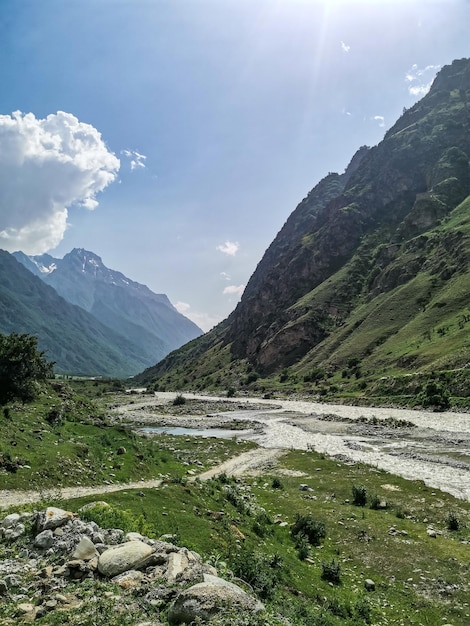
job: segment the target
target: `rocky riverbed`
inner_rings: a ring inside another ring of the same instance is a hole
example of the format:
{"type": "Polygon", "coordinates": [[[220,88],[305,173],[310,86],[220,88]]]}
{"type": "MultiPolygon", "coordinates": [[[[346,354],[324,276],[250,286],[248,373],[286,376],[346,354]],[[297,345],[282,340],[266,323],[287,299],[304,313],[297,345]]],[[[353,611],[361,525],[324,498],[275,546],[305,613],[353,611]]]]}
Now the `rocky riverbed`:
{"type": "Polygon", "coordinates": [[[266,400],[250,398],[238,398],[226,399],[200,395],[184,394],[188,402],[178,407],[178,415],[173,415],[171,408],[175,393],[157,393],[154,397],[144,396],[116,407],[113,412],[117,419],[141,425],[175,425],[193,428],[240,428],[240,438],[254,441],[264,448],[314,450],[351,462],[363,462],[409,479],[420,479],[430,486],[444,490],[459,498],[470,501],[470,414],[454,412],[435,412],[404,409],[363,407],[327,404],[300,400],[266,400]]]}

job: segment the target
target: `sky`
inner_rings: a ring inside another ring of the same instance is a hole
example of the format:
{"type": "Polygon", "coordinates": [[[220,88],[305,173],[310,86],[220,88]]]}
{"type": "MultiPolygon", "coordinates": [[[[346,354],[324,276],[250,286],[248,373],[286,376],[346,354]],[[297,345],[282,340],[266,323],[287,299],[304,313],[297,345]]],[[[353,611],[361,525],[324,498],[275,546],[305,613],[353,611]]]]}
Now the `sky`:
{"type": "Polygon", "coordinates": [[[166,293],[177,309],[207,331],[232,311],[263,254],[298,203],[328,172],[342,172],[361,145],[376,145],[399,116],[425,94],[439,69],[457,58],[470,57],[470,0],[40,0],[0,0],[0,249],[61,257],[74,248],[84,248],[101,256],[104,264],[159,293],[166,293]]]}

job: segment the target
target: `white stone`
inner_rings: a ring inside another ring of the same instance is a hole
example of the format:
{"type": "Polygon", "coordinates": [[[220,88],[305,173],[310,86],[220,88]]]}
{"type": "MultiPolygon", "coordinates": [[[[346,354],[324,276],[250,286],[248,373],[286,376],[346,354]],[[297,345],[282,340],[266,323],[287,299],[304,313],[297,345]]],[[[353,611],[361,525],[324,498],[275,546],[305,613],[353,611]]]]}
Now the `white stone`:
{"type": "Polygon", "coordinates": [[[71,558],[74,559],[80,559],[85,561],[89,561],[98,554],[96,548],[94,544],[87,536],[83,536],[80,541],[75,548],[71,558]]]}
{"type": "Polygon", "coordinates": [[[111,577],[132,569],[138,569],[141,564],[153,553],[153,548],[140,541],[132,541],[110,547],[99,556],[98,565],[98,569],[100,573],[106,576],[111,577]]]}

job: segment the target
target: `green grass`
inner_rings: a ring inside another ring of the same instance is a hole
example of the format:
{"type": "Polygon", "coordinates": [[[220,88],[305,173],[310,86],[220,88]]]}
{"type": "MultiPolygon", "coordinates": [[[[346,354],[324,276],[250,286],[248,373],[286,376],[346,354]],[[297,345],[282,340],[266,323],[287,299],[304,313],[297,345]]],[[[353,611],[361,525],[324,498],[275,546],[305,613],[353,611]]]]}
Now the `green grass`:
{"type": "MultiPolygon", "coordinates": [[[[175,534],[179,544],[197,551],[225,572],[229,569],[241,570],[255,588],[259,589],[271,613],[288,617],[296,625],[310,624],[351,625],[369,623],[360,616],[370,611],[370,624],[438,625],[447,622],[457,626],[468,625],[470,610],[469,604],[468,545],[470,538],[470,504],[416,482],[406,480],[368,466],[344,464],[315,453],[293,451],[283,458],[277,473],[241,481],[223,477],[203,483],[169,482],[158,490],[143,490],[143,497],[130,490],[105,495],[105,500],[119,511],[128,510],[136,526],[157,537],[163,534],[175,534]],[[290,529],[298,512],[326,524],[326,536],[318,546],[311,546],[309,561],[300,561],[290,529]],[[340,565],[340,583],[332,586],[322,578],[323,566],[334,562],[340,565]],[[352,485],[364,485],[368,499],[365,507],[353,506],[352,485]],[[386,510],[376,510],[369,508],[374,495],[387,502],[386,510]],[[448,528],[449,510],[460,520],[459,530],[451,532],[448,528]],[[231,528],[232,523],[247,537],[243,544],[238,542],[231,528]],[[373,593],[364,589],[365,578],[371,578],[377,587],[373,593]],[[426,534],[430,524],[440,533],[435,540],[426,534]],[[277,477],[282,481],[282,489],[274,488],[272,480],[277,477]],[[307,483],[313,491],[299,491],[299,483],[307,483]],[[272,522],[277,519],[289,522],[286,528],[272,522]],[[268,579],[273,586],[273,593],[264,591],[268,579]],[[224,511],[223,519],[215,519],[215,511],[224,511]],[[272,571],[274,561],[281,564],[279,571],[272,571]],[[303,472],[303,476],[291,476],[293,470],[303,472]]],[[[75,511],[92,497],[61,503],[75,511]]]]}
{"type": "Polygon", "coordinates": [[[189,443],[179,438],[174,438],[164,435],[154,438],[143,437],[133,432],[130,427],[110,424],[105,417],[105,406],[100,407],[86,398],[73,393],[68,386],[60,382],[54,382],[42,392],[38,401],[30,404],[11,403],[6,408],[8,417],[0,413],[0,468],[7,460],[18,461],[19,468],[14,472],[1,470],[2,489],[31,489],[46,491],[68,486],[82,486],[106,483],[124,483],[135,480],[184,476],[189,467],[196,467],[200,472],[205,467],[214,465],[236,452],[248,449],[251,444],[227,440],[217,440],[191,439],[189,443]],[[63,416],[62,422],[53,425],[47,420],[53,409],[61,409],[63,416]],[[193,451],[203,466],[191,466],[193,451]]]}

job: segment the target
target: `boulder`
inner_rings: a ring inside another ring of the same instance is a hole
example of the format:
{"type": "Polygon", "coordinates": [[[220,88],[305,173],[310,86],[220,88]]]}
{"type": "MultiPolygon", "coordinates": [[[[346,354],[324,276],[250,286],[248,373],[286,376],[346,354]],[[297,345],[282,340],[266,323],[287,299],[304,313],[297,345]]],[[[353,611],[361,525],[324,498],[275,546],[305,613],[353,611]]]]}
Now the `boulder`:
{"type": "Polygon", "coordinates": [[[8,515],[0,522],[0,526],[5,529],[10,528],[14,526],[20,521],[21,517],[18,513],[13,513],[9,515],[8,515]]]}
{"type": "Polygon", "coordinates": [[[41,549],[48,549],[53,546],[54,540],[54,536],[52,530],[48,529],[43,531],[36,536],[34,542],[35,546],[41,549]]]}
{"type": "Polygon", "coordinates": [[[168,614],[169,624],[189,624],[197,620],[208,621],[222,611],[232,608],[237,612],[244,611],[252,613],[257,613],[264,610],[264,606],[255,598],[248,594],[238,586],[234,584],[212,575],[204,574],[204,582],[196,584],[181,592],[171,606],[168,614]]]}
{"type": "Polygon", "coordinates": [[[45,511],[41,511],[38,515],[37,520],[37,529],[40,531],[51,529],[55,529],[65,524],[75,516],[72,512],[54,507],[48,507],[45,511]]]}
{"type": "Polygon", "coordinates": [[[98,565],[99,572],[105,576],[112,577],[132,569],[138,569],[147,562],[148,557],[153,553],[154,548],[140,541],[130,541],[125,543],[113,546],[106,550],[99,556],[98,565]]]}
{"type": "Polygon", "coordinates": [[[87,536],[83,536],[79,542],[76,546],[74,551],[72,555],[72,559],[80,559],[86,561],[93,559],[97,555],[97,551],[94,543],[87,536]]]}

